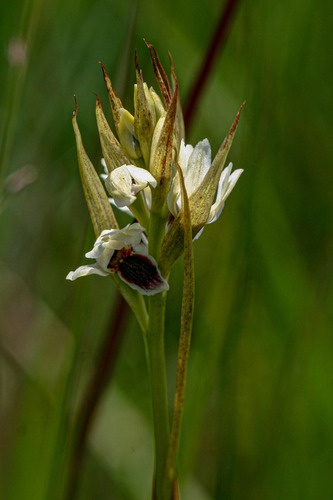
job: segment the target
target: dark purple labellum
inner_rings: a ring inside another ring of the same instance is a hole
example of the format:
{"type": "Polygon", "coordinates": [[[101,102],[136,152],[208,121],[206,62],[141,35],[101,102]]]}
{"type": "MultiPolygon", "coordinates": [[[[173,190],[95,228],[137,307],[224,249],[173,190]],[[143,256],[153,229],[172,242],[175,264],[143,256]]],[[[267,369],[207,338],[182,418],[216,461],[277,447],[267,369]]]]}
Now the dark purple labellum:
{"type": "Polygon", "coordinates": [[[133,253],[132,255],[128,256],[121,262],[119,262],[118,269],[119,274],[125,281],[131,285],[135,285],[144,291],[148,292],[164,286],[165,283],[156,266],[149,258],[143,255],[133,253]]]}

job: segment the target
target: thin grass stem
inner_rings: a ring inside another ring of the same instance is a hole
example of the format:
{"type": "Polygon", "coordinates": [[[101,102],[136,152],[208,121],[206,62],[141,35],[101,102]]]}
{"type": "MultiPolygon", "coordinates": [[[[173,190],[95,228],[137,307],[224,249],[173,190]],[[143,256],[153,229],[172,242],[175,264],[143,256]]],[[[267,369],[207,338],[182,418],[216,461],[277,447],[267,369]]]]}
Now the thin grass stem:
{"type": "Polygon", "coordinates": [[[78,420],[75,422],[73,446],[71,456],[69,476],[65,497],[66,500],[74,500],[78,491],[78,485],[82,463],[85,455],[87,440],[98,406],[114,370],[118,356],[122,338],[123,329],[127,316],[128,306],[123,297],[119,293],[114,313],[112,315],[105,340],[102,345],[96,362],[94,365],[95,369],[89,382],[78,412],[78,420]]]}
{"type": "Polygon", "coordinates": [[[223,8],[216,28],[210,43],[207,48],[206,52],[204,56],[196,77],[190,90],[184,107],[184,115],[185,129],[188,134],[193,121],[193,117],[195,114],[206,84],[208,80],[215,62],[219,53],[220,53],[226,38],[235,13],[240,0],[228,0],[223,8]]]}

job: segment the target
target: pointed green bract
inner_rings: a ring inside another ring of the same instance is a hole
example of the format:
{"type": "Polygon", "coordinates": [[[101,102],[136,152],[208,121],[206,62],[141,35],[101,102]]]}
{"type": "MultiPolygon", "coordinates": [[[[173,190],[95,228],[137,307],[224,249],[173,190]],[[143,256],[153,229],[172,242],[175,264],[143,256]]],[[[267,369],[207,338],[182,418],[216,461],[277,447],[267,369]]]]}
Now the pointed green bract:
{"type": "Polygon", "coordinates": [[[119,123],[120,121],[120,111],[123,107],[122,103],[120,99],[116,93],[113,87],[110,79],[105,69],[104,65],[100,62],[99,63],[102,67],[104,79],[107,89],[110,104],[116,129],[118,134],[119,123]]]}
{"type": "Polygon", "coordinates": [[[114,135],[107,121],[103,112],[99,97],[97,96],[96,105],[96,117],[102,151],[106,166],[109,172],[125,164],[130,164],[130,160],[125,154],[119,142],[114,135]]]}
{"type": "MultiPolygon", "coordinates": [[[[178,150],[182,138],[185,142],[185,127],[183,114],[182,110],[181,101],[178,93],[177,111],[176,115],[175,132],[176,141],[178,150]]],[[[178,85],[178,83],[171,54],[168,52],[170,62],[171,74],[172,81],[174,90],[178,85]]]]}
{"type": "MultiPolygon", "coordinates": [[[[159,211],[161,210],[170,189],[172,178],[172,171],[174,151],[174,133],[178,95],[178,85],[176,88],[162,126],[159,138],[157,142],[156,147],[152,147],[150,166],[150,171],[157,181],[157,186],[153,192],[152,205],[152,211],[159,211]]],[[[160,121],[164,119],[161,117],[160,121]]],[[[153,137],[153,143],[155,142],[153,137]]]]}
{"type": "Polygon", "coordinates": [[[76,117],[78,108],[76,103],[76,108],[73,117],[73,125],[76,141],[79,167],[84,193],[88,207],[94,230],[96,236],[99,236],[103,229],[119,228],[107,196],[99,177],[88,156],[84,148],[76,117]]]}

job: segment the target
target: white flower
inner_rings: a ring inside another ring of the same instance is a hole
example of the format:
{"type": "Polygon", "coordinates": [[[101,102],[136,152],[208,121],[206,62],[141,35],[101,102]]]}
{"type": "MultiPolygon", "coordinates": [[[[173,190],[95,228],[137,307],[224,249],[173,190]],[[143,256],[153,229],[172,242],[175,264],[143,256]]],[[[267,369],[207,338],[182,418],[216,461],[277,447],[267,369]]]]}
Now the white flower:
{"type": "Polygon", "coordinates": [[[132,204],[136,199],[136,194],[149,186],[156,187],[157,182],[148,170],[131,165],[123,165],[113,170],[105,179],[106,188],[112,197],[116,205],[121,208],[132,204]]]}
{"type": "Polygon", "coordinates": [[[169,286],[167,282],[161,275],[154,259],[148,255],[147,239],[143,233],[144,229],[139,223],[129,224],[122,229],[118,230],[113,229],[109,230],[104,230],[97,239],[92,250],[85,255],[88,258],[96,259],[96,263],[82,266],[68,274],[66,278],[72,281],[80,277],[95,274],[106,276],[113,273],[117,273],[121,279],[134,289],[145,295],[152,295],[163,291],[168,290],[169,286]]]}
{"type": "MultiPolygon", "coordinates": [[[[188,197],[190,198],[193,193],[199,189],[204,178],[211,166],[211,148],[208,140],[204,139],[197,144],[194,148],[190,145],[186,145],[182,139],[181,143],[178,162],[182,170],[188,197]]],[[[216,221],[222,211],[225,201],[234,187],[243,170],[241,169],[235,170],[231,175],[232,167],[231,162],[222,172],[217,188],[216,199],[212,206],[206,223],[209,224],[216,221]]],[[[167,201],[169,209],[173,216],[176,217],[182,208],[181,194],[181,190],[178,171],[174,178],[168,197],[167,201]]],[[[196,238],[201,234],[201,230],[196,236],[196,238]]]]}

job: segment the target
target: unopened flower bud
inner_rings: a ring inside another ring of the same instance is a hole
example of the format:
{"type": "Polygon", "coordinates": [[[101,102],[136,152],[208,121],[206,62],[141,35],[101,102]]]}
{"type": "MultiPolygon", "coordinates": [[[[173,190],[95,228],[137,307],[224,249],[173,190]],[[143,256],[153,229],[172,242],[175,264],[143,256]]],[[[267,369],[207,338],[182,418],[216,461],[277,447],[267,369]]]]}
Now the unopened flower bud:
{"type": "Polygon", "coordinates": [[[137,56],[135,58],[136,65],[137,85],[134,122],[135,133],[138,139],[144,160],[146,165],[149,165],[151,142],[154,129],[156,122],[156,115],[154,102],[150,95],[147,85],[143,82],[142,75],[138,65],[137,56]]]}
{"type": "Polygon", "coordinates": [[[133,159],[137,159],[141,157],[142,153],[139,144],[138,139],[136,136],[134,124],[134,117],[125,108],[121,108],[119,112],[120,120],[119,118],[118,133],[119,139],[123,148],[128,155],[133,159]]]}

